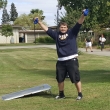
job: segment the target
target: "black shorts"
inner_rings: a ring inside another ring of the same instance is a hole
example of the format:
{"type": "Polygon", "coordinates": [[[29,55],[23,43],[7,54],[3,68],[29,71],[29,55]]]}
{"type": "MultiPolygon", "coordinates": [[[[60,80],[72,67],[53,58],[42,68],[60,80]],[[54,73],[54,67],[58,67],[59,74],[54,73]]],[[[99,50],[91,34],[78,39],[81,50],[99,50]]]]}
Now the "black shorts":
{"type": "Polygon", "coordinates": [[[59,83],[63,82],[65,79],[67,74],[67,72],[72,83],[76,83],[80,81],[79,66],[78,59],[77,58],[73,58],[73,59],[65,61],[57,61],[56,66],[56,78],[58,82],[59,83]]]}

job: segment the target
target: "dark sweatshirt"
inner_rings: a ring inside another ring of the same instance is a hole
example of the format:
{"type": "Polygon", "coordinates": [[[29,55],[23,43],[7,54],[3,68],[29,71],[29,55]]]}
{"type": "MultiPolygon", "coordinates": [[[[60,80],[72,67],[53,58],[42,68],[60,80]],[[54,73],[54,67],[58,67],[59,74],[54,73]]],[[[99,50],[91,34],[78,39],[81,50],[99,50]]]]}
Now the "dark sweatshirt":
{"type": "Polygon", "coordinates": [[[66,57],[77,54],[78,53],[77,50],[77,42],[76,41],[77,35],[81,26],[81,24],[76,23],[76,24],[73,28],[69,29],[66,33],[62,33],[58,31],[53,31],[53,30],[49,28],[47,32],[46,33],[55,40],[56,44],[58,58],[66,57]]]}

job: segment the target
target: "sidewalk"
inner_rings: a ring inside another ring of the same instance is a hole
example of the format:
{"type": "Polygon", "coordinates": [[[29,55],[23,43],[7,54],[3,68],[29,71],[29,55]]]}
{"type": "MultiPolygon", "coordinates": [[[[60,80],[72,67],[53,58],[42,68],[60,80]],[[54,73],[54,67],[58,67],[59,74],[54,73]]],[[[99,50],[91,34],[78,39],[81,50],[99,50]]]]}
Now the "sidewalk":
{"type": "Polygon", "coordinates": [[[52,48],[56,49],[56,46],[54,45],[30,45],[26,46],[0,46],[0,50],[3,49],[14,49],[27,48],[40,48],[41,47],[52,48]]]}
{"type": "MultiPolygon", "coordinates": [[[[0,46],[0,49],[13,49],[26,48],[42,48],[40,47],[51,48],[56,49],[56,46],[54,45],[33,45],[31,46],[0,46]]],[[[102,52],[100,49],[93,49],[93,52],[90,52],[89,48],[87,53],[85,48],[79,48],[79,50],[83,52],[88,54],[92,54],[104,56],[110,56],[110,48],[109,50],[105,50],[105,48],[102,52]]]]}
{"type": "Polygon", "coordinates": [[[105,50],[105,48],[102,52],[100,49],[93,49],[93,52],[91,52],[88,48],[88,52],[87,53],[85,48],[79,48],[79,50],[85,53],[90,54],[94,54],[92,55],[96,54],[94,55],[106,56],[110,56],[110,48],[109,50],[105,50]]]}

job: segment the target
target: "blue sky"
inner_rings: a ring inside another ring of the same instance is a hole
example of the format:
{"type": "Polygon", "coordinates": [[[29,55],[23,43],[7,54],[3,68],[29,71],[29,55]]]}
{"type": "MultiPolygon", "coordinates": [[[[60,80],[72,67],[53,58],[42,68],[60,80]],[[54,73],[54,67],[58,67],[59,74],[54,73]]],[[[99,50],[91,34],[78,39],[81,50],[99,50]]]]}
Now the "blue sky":
{"type": "MultiPolygon", "coordinates": [[[[45,22],[50,26],[51,26],[55,25],[54,21],[55,22],[54,18],[55,20],[55,16],[57,12],[57,7],[56,7],[58,3],[57,0],[8,0],[7,10],[9,14],[9,12],[11,7],[11,3],[14,3],[16,7],[17,11],[19,15],[25,13],[26,14],[30,13],[30,10],[33,9],[38,9],[43,10],[44,14],[45,17],[46,15],[45,22]]],[[[0,19],[2,15],[2,8],[0,11],[0,19]]],[[[65,9],[62,9],[62,13],[64,10],[65,9]]]]}

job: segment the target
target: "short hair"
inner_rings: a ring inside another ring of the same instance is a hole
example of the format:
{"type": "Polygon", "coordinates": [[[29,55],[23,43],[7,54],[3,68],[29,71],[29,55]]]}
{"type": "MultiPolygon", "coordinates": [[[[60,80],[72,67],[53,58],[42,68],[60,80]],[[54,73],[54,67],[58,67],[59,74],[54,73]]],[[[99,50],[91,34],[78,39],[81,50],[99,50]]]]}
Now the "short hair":
{"type": "Polygon", "coordinates": [[[61,25],[67,26],[68,28],[68,24],[65,22],[60,22],[59,24],[59,28],[61,25]]]}

